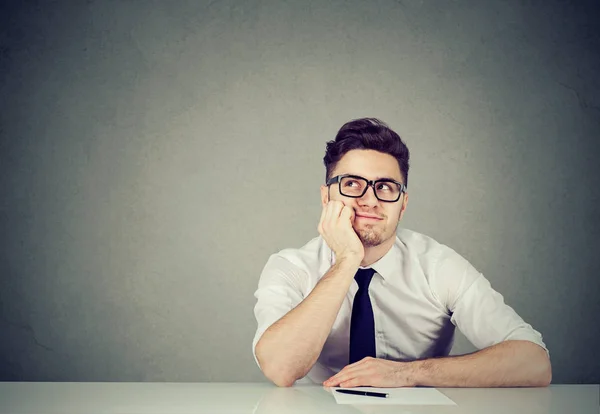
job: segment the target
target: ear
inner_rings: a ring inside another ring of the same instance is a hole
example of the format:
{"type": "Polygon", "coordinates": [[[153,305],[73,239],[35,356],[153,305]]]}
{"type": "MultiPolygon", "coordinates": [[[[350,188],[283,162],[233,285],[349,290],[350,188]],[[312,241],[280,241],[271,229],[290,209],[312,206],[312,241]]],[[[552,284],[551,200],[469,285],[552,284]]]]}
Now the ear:
{"type": "Polygon", "coordinates": [[[323,185],[320,187],[322,207],[323,206],[324,206],[328,203],[329,199],[328,190],[328,186],[324,185],[323,185]]]}
{"type": "Polygon", "coordinates": [[[405,192],[402,197],[402,204],[400,213],[399,217],[399,221],[401,220],[403,216],[407,206],[408,202],[408,194],[409,193],[405,192]]]}

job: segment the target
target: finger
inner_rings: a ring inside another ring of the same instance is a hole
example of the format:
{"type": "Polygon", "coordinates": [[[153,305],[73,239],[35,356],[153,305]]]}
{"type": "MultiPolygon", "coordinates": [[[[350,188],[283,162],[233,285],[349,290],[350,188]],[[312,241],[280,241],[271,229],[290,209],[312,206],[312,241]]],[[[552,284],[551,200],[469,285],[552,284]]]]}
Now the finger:
{"type": "Polygon", "coordinates": [[[346,366],[339,372],[331,378],[335,382],[339,384],[349,380],[356,377],[370,377],[374,373],[375,365],[377,359],[372,357],[366,357],[361,360],[354,363],[346,366]]]}
{"type": "Polygon", "coordinates": [[[345,206],[342,202],[338,200],[334,200],[333,202],[332,200],[332,209],[333,207],[332,214],[332,218],[336,219],[339,218],[342,211],[345,206]]]}
{"type": "Polygon", "coordinates": [[[343,370],[332,376],[323,382],[324,385],[329,386],[335,386],[339,383],[338,379],[343,370]]]}
{"type": "Polygon", "coordinates": [[[332,377],[327,380],[323,382],[323,385],[329,387],[333,387],[340,386],[338,385],[342,382],[339,379],[332,377]]]}
{"type": "Polygon", "coordinates": [[[327,204],[325,204],[322,209],[321,215],[319,221],[317,229],[318,229],[319,233],[323,234],[322,233],[322,229],[323,231],[322,225],[325,218],[327,208],[327,204]]]}
{"type": "Polygon", "coordinates": [[[346,371],[344,371],[345,368],[339,372],[328,379],[324,382],[324,385],[329,386],[337,386],[341,381],[341,379],[345,377],[346,373],[346,371]]]}
{"type": "Polygon", "coordinates": [[[374,358],[368,357],[363,358],[363,359],[348,365],[347,365],[341,370],[336,374],[331,377],[327,380],[324,382],[334,382],[338,380],[343,376],[347,375],[348,373],[355,372],[357,367],[363,369],[362,365],[364,365],[374,358]]]}
{"type": "Polygon", "coordinates": [[[365,377],[355,377],[343,382],[338,385],[343,388],[349,388],[363,386],[367,386],[371,385],[371,382],[365,377]]]}
{"type": "Polygon", "coordinates": [[[322,383],[323,386],[328,387],[333,387],[337,386],[337,384],[333,378],[333,377],[326,380],[322,383]]]}
{"type": "Polygon", "coordinates": [[[323,222],[324,227],[326,227],[330,222],[330,218],[332,214],[331,209],[332,211],[332,201],[329,201],[325,206],[325,214],[323,222]]]}
{"type": "Polygon", "coordinates": [[[344,205],[340,214],[340,219],[342,219],[342,221],[350,221],[350,223],[352,223],[354,219],[355,215],[355,211],[352,207],[346,206],[344,205]]]}
{"type": "Polygon", "coordinates": [[[323,385],[332,386],[336,386],[357,376],[361,369],[361,367],[356,368],[352,369],[348,369],[348,366],[341,371],[326,381],[323,385]]]}
{"type": "Polygon", "coordinates": [[[328,203],[325,221],[328,225],[336,222],[340,214],[343,204],[339,201],[330,201],[328,203]]]}
{"type": "Polygon", "coordinates": [[[359,373],[361,372],[357,373],[354,372],[352,373],[349,372],[339,377],[333,382],[337,385],[333,385],[343,387],[354,386],[351,384],[354,384],[356,379],[364,376],[359,373]]]}

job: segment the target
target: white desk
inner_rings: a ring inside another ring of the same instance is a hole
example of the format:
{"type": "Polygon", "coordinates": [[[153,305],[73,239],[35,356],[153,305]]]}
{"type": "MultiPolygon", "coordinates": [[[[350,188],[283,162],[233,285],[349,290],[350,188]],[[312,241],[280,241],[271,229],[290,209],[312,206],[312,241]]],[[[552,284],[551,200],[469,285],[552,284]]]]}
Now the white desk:
{"type": "Polygon", "coordinates": [[[477,389],[437,388],[443,393],[456,402],[458,406],[413,406],[337,405],[332,394],[320,386],[301,385],[290,388],[279,388],[266,383],[51,383],[29,382],[0,382],[0,414],[76,414],[187,414],[212,413],[253,414],[320,413],[336,414],[353,413],[455,413],[460,414],[473,413],[544,414],[548,413],[565,414],[600,414],[599,399],[600,385],[553,385],[547,388],[477,389]]]}

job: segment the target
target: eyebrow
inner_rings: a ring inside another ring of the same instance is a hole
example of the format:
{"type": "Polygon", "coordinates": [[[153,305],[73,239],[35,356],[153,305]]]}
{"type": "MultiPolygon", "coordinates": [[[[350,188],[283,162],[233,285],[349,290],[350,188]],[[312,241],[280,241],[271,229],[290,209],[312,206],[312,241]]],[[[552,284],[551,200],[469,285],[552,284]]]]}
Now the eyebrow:
{"type": "MultiPolygon", "coordinates": [[[[377,177],[371,181],[386,180],[394,181],[398,182],[403,183],[402,179],[398,179],[391,177],[377,177]]],[[[362,177],[361,175],[357,174],[347,173],[350,175],[356,176],[358,177],[362,177]]],[[[362,178],[367,178],[365,177],[364,177],[362,178]]]]}
{"type": "Polygon", "coordinates": [[[398,179],[390,177],[379,177],[374,180],[374,181],[381,180],[388,180],[392,181],[401,182],[401,179],[398,179]]]}

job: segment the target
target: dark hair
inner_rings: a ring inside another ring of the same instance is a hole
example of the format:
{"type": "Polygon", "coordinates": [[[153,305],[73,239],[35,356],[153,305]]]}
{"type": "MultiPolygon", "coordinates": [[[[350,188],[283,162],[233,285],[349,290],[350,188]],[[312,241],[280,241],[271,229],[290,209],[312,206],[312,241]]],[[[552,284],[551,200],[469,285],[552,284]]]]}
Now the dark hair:
{"type": "Polygon", "coordinates": [[[405,144],[397,133],[392,130],[387,124],[375,118],[361,118],[349,122],[343,125],[338,132],[334,140],[327,142],[325,155],[323,159],[326,169],[326,181],[331,178],[331,174],[338,162],[347,152],[357,149],[367,149],[374,150],[391,155],[398,161],[399,167],[404,179],[404,184],[408,186],[409,155],[409,151],[405,144]]]}

